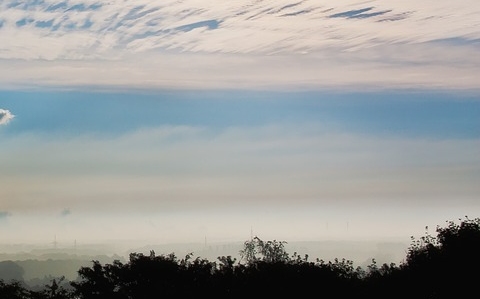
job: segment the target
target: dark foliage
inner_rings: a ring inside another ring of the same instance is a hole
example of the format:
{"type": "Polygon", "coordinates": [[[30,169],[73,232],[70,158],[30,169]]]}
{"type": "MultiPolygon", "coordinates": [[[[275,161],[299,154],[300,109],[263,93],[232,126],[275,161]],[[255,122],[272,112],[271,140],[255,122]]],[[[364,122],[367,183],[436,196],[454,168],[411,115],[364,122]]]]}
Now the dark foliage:
{"type": "Polygon", "coordinates": [[[40,291],[30,291],[18,281],[4,282],[0,280],[0,298],[20,299],[126,299],[207,297],[214,298],[307,297],[305,296],[344,298],[449,298],[464,297],[478,294],[476,287],[480,277],[480,219],[470,219],[466,217],[458,224],[450,220],[446,226],[436,228],[437,236],[433,237],[427,233],[418,240],[413,237],[405,261],[399,265],[393,264],[378,265],[374,259],[365,270],[360,267],[354,268],[352,261],[342,259],[309,261],[308,256],[290,255],[285,250],[285,241],[264,241],[257,237],[244,243],[244,249],[240,251],[241,260],[226,256],[219,257],[214,262],[188,254],[180,260],[173,253],[166,255],[157,255],[152,250],[148,256],[141,253],[131,253],[128,263],[115,262],[103,265],[97,261],[92,261],[92,266],[79,268],[79,280],[71,283],[69,289],[62,285],[63,278],[53,280],[40,291]]]}
{"type": "Polygon", "coordinates": [[[0,298],[19,299],[30,298],[28,297],[28,293],[27,291],[21,283],[17,281],[12,281],[9,283],[5,283],[4,281],[0,280],[0,298]]]}
{"type": "Polygon", "coordinates": [[[465,217],[465,219],[459,219],[460,225],[452,221],[448,221],[445,227],[436,226],[437,237],[435,238],[426,233],[425,236],[413,243],[407,255],[407,263],[402,268],[406,282],[416,288],[422,297],[439,298],[466,297],[474,294],[478,294],[477,284],[480,280],[480,218],[472,219],[465,217]]]}

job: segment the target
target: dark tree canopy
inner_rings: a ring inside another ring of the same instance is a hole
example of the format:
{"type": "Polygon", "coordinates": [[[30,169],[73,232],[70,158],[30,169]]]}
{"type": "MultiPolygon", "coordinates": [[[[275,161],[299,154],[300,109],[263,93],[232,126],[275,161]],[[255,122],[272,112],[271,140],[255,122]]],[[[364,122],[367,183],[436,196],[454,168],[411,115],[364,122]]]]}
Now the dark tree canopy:
{"type": "Polygon", "coordinates": [[[19,281],[4,282],[0,280],[0,298],[19,299],[133,299],[160,298],[186,298],[207,296],[211,298],[309,297],[356,298],[458,298],[478,294],[477,285],[480,278],[480,218],[471,219],[466,217],[458,222],[448,221],[445,227],[437,226],[435,237],[427,233],[418,239],[413,237],[404,262],[398,265],[393,263],[378,265],[374,259],[365,269],[359,267],[355,268],[352,261],[343,259],[309,261],[308,254],[302,257],[296,253],[290,255],[285,249],[285,241],[265,241],[257,237],[245,242],[238,261],[230,256],[222,256],[213,261],[197,257],[191,253],[180,259],[174,253],[158,255],[153,251],[146,255],[139,253],[131,253],[128,262],[124,263],[117,260],[110,264],[102,264],[98,261],[92,261],[91,267],[81,267],[78,271],[79,279],[70,283],[69,287],[65,287],[64,278],[54,279],[40,291],[30,290],[19,281]]]}

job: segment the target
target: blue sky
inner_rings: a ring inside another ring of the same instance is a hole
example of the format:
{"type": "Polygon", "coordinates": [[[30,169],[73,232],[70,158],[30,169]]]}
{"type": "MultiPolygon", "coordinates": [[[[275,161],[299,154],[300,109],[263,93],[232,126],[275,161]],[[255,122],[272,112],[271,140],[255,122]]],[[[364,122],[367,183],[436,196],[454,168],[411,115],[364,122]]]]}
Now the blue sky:
{"type": "Polygon", "coordinates": [[[0,230],[7,242],[50,242],[54,234],[58,240],[83,242],[128,239],[146,243],[203,242],[204,238],[221,241],[243,241],[250,237],[251,230],[264,239],[302,240],[390,238],[407,242],[412,234],[423,234],[424,227],[467,215],[475,217],[479,215],[480,173],[480,54],[480,5],[471,1],[402,1],[357,3],[347,0],[332,3],[313,1],[266,1],[229,4],[168,1],[159,4],[154,1],[113,1],[108,4],[92,1],[65,1],[1,2],[0,11],[0,69],[0,114],[0,230]]]}
{"type": "Polygon", "coordinates": [[[457,92],[439,92],[427,90],[413,91],[361,92],[344,92],[336,93],[327,91],[305,92],[246,91],[238,90],[198,91],[185,91],[177,90],[153,92],[134,92],[114,93],[78,91],[41,91],[29,92],[15,90],[1,92],[3,106],[23,117],[10,124],[7,133],[12,134],[25,133],[29,131],[47,132],[51,131],[59,133],[66,132],[78,134],[92,132],[100,134],[119,134],[145,127],[151,127],[161,125],[180,125],[205,126],[219,129],[231,126],[250,126],[267,125],[273,123],[328,123],[342,129],[359,133],[440,138],[478,138],[480,133],[478,99],[474,94],[457,92]]]}

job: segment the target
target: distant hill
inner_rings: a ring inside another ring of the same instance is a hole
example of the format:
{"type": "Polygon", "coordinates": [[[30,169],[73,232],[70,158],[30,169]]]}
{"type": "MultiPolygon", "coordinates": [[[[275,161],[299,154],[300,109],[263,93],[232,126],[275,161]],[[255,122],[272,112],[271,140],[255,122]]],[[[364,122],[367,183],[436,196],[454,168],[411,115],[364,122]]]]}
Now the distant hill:
{"type": "Polygon", "coordinates": [[[66,250],[58,249],[35,249],[28,252],[10,253],[4,253],[0,254],[0,280],[9,281],[15,280],[25,282],[28,286],[44,285],[54,278],[64,277],[68,282],[76,279],[78,275],[78,270],[82,267],[91,266],[92,260],[97,260],[103,263],[110,263],[114,260],[125,261],[124,257],[117,255],[113,255],[99,254],[92,250],[89,255],[86,251],[81,254],[76,254],[70,253],[66,250]]]}

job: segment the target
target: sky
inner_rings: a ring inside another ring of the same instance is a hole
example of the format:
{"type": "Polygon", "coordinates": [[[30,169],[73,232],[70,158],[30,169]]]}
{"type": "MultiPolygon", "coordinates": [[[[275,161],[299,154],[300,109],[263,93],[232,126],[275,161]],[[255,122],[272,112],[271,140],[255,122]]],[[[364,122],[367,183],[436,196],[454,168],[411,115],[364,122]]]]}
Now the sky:
{"type": "Polygon", "coordinates": [[[468,215],[471,219],[480,215],[480,3],[468,0],[450,1],[315,1],[257,0],[229,2],[188,0],[180,1],[22,1],[8,0],[0,2],[0,227],[1,243],[53,242],[113,242],[123,240],[146,244],[175,242],[246,241],[254,234],[265,240],[409,240],[411,235],[422,236],[426,229],[468,215]]]}

